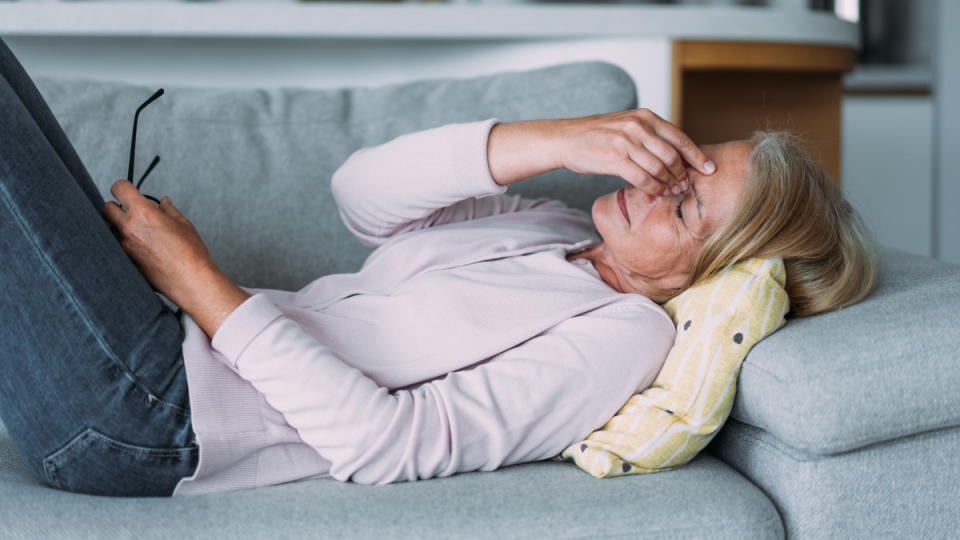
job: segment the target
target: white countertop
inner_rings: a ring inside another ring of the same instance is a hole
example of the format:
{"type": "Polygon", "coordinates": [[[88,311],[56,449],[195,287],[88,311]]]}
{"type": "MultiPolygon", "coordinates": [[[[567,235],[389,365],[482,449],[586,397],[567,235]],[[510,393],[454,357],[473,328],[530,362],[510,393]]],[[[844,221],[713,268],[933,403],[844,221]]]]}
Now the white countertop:
{"type": "Polygon", "coordinates": [[[846,75],[844,82],[846,89],[850,91],[886,91],[890,92],[917,91],[930,91],[933,85],[933,71],[929,65],[913,65],[909,64],[893,65],[878,65],[862,64],[856,66],[853,72],[846,75]]]}
{"type": "Polygon", "coordinates": [[[407,2],[337,2],[307,3],[283,0],[271,2],[233,2],[229,1],[194,3],[178,1],[131,2],[104,1],[50,2],[0,2],[0,36],[183,37],[420,39],[463,40],[531,39],[589,37],[631,37],[663,39],[732,40],[805,43],[857,46],[857,25],[822,12],[754,7],[715,7],[644,5],[552,4],[475,5],[407,2]]]}

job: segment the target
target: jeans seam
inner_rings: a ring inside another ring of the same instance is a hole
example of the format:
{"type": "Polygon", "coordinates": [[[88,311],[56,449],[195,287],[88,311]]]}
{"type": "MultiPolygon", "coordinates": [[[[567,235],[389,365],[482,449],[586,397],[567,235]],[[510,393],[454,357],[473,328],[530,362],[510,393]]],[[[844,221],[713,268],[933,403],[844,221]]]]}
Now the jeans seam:
{"type": "Polygon", "coordinates": [[[62,489],[62,485],[59,483],[57,475],[57,468],[56,464],[47,459],[44,459],[43,462],[44,473],[48,484],[58,489],[62,489]]]}
{"type": "Polygon", "coordinates": [[[29,241],[31,245],[57,283],[60,289],[69,300],[74,310],[78,314],[90,333],[107,355],[136,386],[140,388],[148,394],[148,402],[151,402],[149,396],[153,396],[158,403],[182,413],[188,417],[190,412],[177,406],[156,398],[150,388],[137,379],[103,339],[99,332],[98,333],[72,293],[64,284],[64,280],[44,252],[37,244],[35,239],[26,226],[23,219],[16,206],[12,202],[4,186],[0,185],[0,196],[19,227],[29,241]]]}
{"type": "Polygon", "coordinates": [[[91,433],[87,438],[94,438],[98,440],[107,447],[131,455],[139,455],[146,454],[150,456],[167,458],[172,457],[179,457],[183,455],[185,450],[189,453],[197,451],[197,448],[193,446],[187,446],[177,450],[169,450],[161,448],[152,448],[130,443],[123,444],[122,441],[116,441],[107,435],[91,428],[86,429],[91,433]]]}
{"type": "Polygon", "coordinates": [[[59,482],[56,474],[59,469],[59,465],[66,456],[73,452],[80,446],[77,438],[83,435],[84,439],[88,438],[91,428],[86,427],[79,433],[68,439],[66,443],[57,450],[43,459],[43,463],[44,469],[48,482],[55,487],[62,489],[63,487],[59,482]],[[79,444],[73,444],[75,441],[79,444]]]}
{"type": "Polygon", "coordinates": [[[131,455],[137,456],[145,453],[150,456],[162,458],[174,458],[183,457],[184,454],[191,455],[199,452],[199,447],[194,443],[176,450],[168,450],[160,448],[140,447],[144,449],[131,448],[127,446],[137,447],[142,446],[125,442],[126,446],[120,441],[115,441],[107,435],[87,425],[82,431],[70,438],[57,450],[43,459],[43,466],[48,484],[62,490],[63,486],[59,482],[57,474],[61,463],[75,451],[86,446],[82,444],[89,439],[96,439],[109,448],[131,455]]]}
{"type": "Polygon", "coordinates": [[[66,443],[53,453],[44,458],[45,466],[55,469],[63,459],[76,450],[81,445],[78,443],[82,442],[90,437],[91,427],[86,427],[75,435],[67,439],[66,443]]]}
{"type": "Polygon", "coordinates": [[[138,390],[143,391],[147,394],[147,402],[151,404],[156,403],[169,410],[183,417],[188,418],[190,417],[190,410],[172,404],[162,400],[141,384],[128,372],[124,370],[124,375],[133,382],[138,390]]]}
{"type": "Polygon", "coordinates": [[[182,455],[185,451],[189,453],[198,451],[198,445],[190,444],[176,449],[156,448],[116,440],[97,429],[87,426],[76,435],[68,439],[66,443],[58,450],[43,459],[48,466],[57,467],[64,459],[83,446],[82,443],[89,439],[96,439],[108,447],[132,455],[138,455],[145,454],[158,457],[177,457],[182,455]]]}

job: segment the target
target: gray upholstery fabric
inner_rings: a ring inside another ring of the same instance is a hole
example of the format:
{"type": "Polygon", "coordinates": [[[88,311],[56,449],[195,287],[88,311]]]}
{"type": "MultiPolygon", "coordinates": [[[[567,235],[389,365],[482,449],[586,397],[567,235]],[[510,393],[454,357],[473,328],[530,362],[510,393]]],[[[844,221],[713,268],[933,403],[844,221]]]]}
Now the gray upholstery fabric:
{"type": "MultiPolygon", "coordinates": [[[[710,449],[762,487],[786,518],[788,534],[797,537],[940,535],[958,527],[945,513],[957,513],[958,429],[923,434],[828,457],[820,456],[958,423],[957,316],[960,275],[955,267],[890,252],[883,286],[866,302],[840,312],[793,322],[755,347],[744,363],[732,418],[710,449]]],[[[156,153],[162,160],[143,188],[148,195],[168,195],[197,226],[217,263],[240,285],[296,290],[324,274],[356,271],[369,251],[352,238],[341,223],[328,187],[331,174],[355,149],[385,142],[400,134],[450,123],[497,117],[503,121],[579,116],[635,107],[635,88],[626,73],[611,64],[588,62],[472,79],[427,81],[387,87],[327,90],[289,88],[266,90],[172,88],[141,115],[136,180],[156,153]]],[[[755,486],[707,454],[678,471],[597,481],[570,463],[538,463],[415,483],[373,487],[312,480],[242,492],[176,499],[118,499],[71,494],[44,487],[32,477],[0,425],[0,537],[319,537],[536,537],[763,538],[784,536],[778,512],[755,486]]],[[[156,88],[109,82],[41,78],[36,81],[105,196],[114,180],[125,176],[133,111],[156,88]]],[[[588,211],[594,198],[626,184],[622,179],[556,171],[511,186],[509,193],[555,197],[588,211]]]]}
{"type": "Polygon", "coordinates": [[[343,483],[330,479],[312,479],[276,486],[211,495],[170,498],[133,498],[99,497],[54,490],[39,483],[19,457],[4,429],[0,433],[0,538],[56,539],[61,538],[140,538],[144,539],[217,538],[445,538],[662,538],[763,539],[784,538],[781,519],[770,501],[751,483],[712,456],[704,455],[682,469],[653,475],[597,480],[571,464],[547,461],[508,467],[492,472],[465,473],[446,478],[378,486],[343,483]]]}
{"type": "MultiPolygon", "coordinates": [[[[611,64],[588,62],[465,80],[428,81],[373,89],[310,90],[293,88],[274,90],[232,90],[171,88],[141,115],[136,180],[156,153],[162,158],[143,191],[157,196],[168,195],[196,225],[218,264],[241,285],[294,290],[327,273],[356,271],[369,251],[352,238],[341,223],[328,187],[331,174],[355,149],[384,142],[401,134],[440,125],[496,117],[503,121],[587,115],[635,107],[635,88],[626,73],[611,64]]],[[[590,537],[671,538],[783,538],[780,516],[757,488],[716,459],[705,455],[680,471],[599,481],[569,463],[544,462],[407,484],[364,486],[317,479],[246,491],[175,499],[130,499],[95,497],[64,492],[43,486],[31,474],[0,425],[0,537],[41,538],[319,537],[380,538],[384,537],[559,538],[590,537]]],[[[111,183],[125,175],[132,115],[137,105],[156,89],[125,84],[49,78],[36,81],[107,200],[111,183]]],[[[511,187],[511,193],[554,196],[588,211],[594,198],[626,184],[619,178],[582,176],[557,170],[511,187]]]]}
{"type": "Polygon", "coordinates": [[[886,252],[883,258],[884,272],[877,290],[860,304],[833,313],[790,321],[784,328],[757,344],[744,361],[732,417],[765,430],[793,448],[810,453],[832,454],[928,430],[960,425],[960,370],[957,361],[960,356],[960,266],[899,252],[886,252]]]}
{"type": "MultiPolygon", "coordinates": [[[[475,121],[495,117],[502,121],[583,116],[636,107],[635,88],[631,78],[619,67],[603,62],[582,62],[470,79],[444,79],[373,88],[317,89],[290,88],[264,89],[165,88],[165,95],[141,112],[134,183],[157,154],[161,161],[144,184],[143,191],[159,198],[166,194],[196,226],[218,266],[237,283],[244,286],[297,290],[325,274],[357,271],[370,251],[351,236],[340,220],[328,185],[333,172],[358,148],[380,144],[402,134],[451,123],[475,121]]],[[[106,199],[115,180],[126,177],[133,113],[157,88],[121,83],[37,77],[36,82],[106,199]]],[[[617,177],[588,177],[560,169],[510,186],[509,194],[547,193],[588,211],[594,198],[628,184],[617,177]]]]}
{"type": "Polygon", "coordinates": [[[827,456],[806,453],[789,447],[769,433],[730,419],[708,449],[757,484],[774,502],[784,521],[788,537],[794,540],[853,538],[898,538],[952,539],[960,536],[960,428],[951,428],[928,432],[868,446],[856,451],[827,456]]]}

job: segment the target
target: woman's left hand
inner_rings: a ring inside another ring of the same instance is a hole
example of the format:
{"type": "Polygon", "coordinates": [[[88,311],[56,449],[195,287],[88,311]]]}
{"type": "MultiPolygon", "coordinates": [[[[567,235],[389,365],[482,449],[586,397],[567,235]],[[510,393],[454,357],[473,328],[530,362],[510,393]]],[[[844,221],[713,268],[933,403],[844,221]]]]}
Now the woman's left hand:
{"type": "Polygon", "coordinates": [[[229,315],[251,295],[224,275],[214,263],[193,224],[179,212],[168,197],[164,197],[158,207],[148,200],[128,180],[119,180],[111,187],[111,192],[120,204],[112,201],[105,204],[103,211],[107,219],[118,229],[121,246],[132,259],[149,282],[159,291],[189,314],[211,339],[229,315]]]}
{"type": "Polygon", "coordinates": [[[103,209],[105,217],[118,229],[120,244],[150,283],[158,290],[177,304],[182,306],[183,296],[195,283],[197,274],[216,268],[194,225],[175,207],[167,196],[162,199],[159,207],[147,199],[128,180],[119,180],[111,187],[111,192],[119,203],[112,201],[106,203],[103,209]]]}

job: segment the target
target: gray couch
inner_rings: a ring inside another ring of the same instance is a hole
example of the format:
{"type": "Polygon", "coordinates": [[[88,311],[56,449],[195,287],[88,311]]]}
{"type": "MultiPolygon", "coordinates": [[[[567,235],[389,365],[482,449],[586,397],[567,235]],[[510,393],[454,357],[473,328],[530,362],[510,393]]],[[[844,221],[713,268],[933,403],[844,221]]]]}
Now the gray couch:
{"type": "MultiPolygon", "coordinates": [[[[686,466],[671,472],[598,480],[570,464],[547,461],[406,484],[367,487],[318,478],[246,491],[167,499],[104,498],[57,491],[39,483],[19,457],[5,431],[0,427],[0,538],[117,537],[174,538],[206,536],[239,538],[332,537],[530,537],[557,538],[590,537],[731,538],[948,537],[960,534],[960,366],[956,365],[960,342],[960,267],[901,253],[884,252],[884,277],[878,290],[862,304],[834,313],[793,322],[756,346],[745,361],[732,417],[707,450],[686,466]]],[[[173,88],[141,115],[137,175],[156,153],[162,158],[143,191],[156,196],[168,195],[199,229],[217,263],[240,285],[296,290],[323,274],[356,271],[370,251],[351,237],[339,219],[329,188],[330,175],[354,150],[432,126],[497,117],[503,121],[588,115],[636,107],[634,85],[626,73],[609,63],[586,62],[486,77],[425,81],[382,88],[240,90],[173,88]]],[[[41,78],[36,81],[106,197],[111,183],[125,175],[132,113],[156,88],[129,84],[41,78]]],[[[555,171],[511,186],[510,193],[554,196],[586,211],[595,197],[625,185],[624,180],[555,171]]]]}

